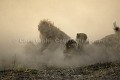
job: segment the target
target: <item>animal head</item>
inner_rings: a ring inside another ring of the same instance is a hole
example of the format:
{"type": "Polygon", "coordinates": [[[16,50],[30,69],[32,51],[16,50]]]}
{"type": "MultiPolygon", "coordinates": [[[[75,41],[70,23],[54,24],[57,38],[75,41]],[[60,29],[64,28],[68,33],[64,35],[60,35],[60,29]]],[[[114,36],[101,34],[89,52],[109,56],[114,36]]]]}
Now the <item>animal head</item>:
{"type": "Polygon", "coordinates": [[[38,27],[38,31],[39,30],[42,36],[46,37],[51,34],[49,34],[49,33],[51,29],[51,27],[55,26],[49,21],[47,20],[43,20],[39,23],[38,27]]]}
{"type": "Polygon", "coordinates": [[[77,44],[75,40],[71,39],[72,40],[68,40],[66,43],[66,49],[70,49],[75,48],[77,44]]]}
{"type": "Polygon", "coordinates": [[[115,21],[113,24],[114,25],[114,29],[116,33],[120,32],[120,30],[119,25],[118,27],[115,21]]]}
{"type": "Polygon", "coordinates": [[[82,40],[85,41],[87,40],[87,35],[84,33],[77,33],[76,39],[82,40]]]}

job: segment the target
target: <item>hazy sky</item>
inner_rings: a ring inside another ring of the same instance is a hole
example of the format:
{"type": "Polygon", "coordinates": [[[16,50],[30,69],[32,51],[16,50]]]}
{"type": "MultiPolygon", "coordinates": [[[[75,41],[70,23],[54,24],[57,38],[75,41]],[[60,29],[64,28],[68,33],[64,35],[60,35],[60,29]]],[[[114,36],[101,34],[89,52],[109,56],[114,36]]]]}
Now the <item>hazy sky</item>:
{"type": "Polygon", "coordinates": [[[20,38],[27,39],[34,39],[38,38],[39,34],[37,27],[39,22],[43,19],[47,19],[53,22],[59,28],[70,36],[70,37],[75,38],[77,32],[82,32],[86,33],[91,41],[94,40],[99,39],[109,34],[114,33],[112,29],[113,27],[112,23],[115,21],[120,25],[120,0],[0,0],[0,32],[1,40],[5,40],[20,39],[20,38]]]}

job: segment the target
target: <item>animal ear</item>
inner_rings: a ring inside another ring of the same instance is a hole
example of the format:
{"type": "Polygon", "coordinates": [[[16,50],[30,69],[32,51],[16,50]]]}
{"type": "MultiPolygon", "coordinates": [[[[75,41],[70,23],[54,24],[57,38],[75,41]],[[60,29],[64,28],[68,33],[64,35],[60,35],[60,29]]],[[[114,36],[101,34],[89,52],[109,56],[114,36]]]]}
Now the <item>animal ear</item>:
{"type": "Polygon", "coordinates": [[[116,22],[116,20],[113,24],[114,27],[117,27],[116,22]]]}
{"type": "Polygon", "coordinates": [[[76,38],[78,38],[78,34],[77,32],[76,38]]]}
{"type": "Polygon", "coordinates": [[[78,32],[77,34],[77,38],[81,37],[80,36],[78,32]]]}
{"type": "Polygon", "coordinates": [[[116,29],[117,26],[118,28],[120,27],[116,24],[116,20],[113,24],[113,25],[116,29]]]}
{"type": "Polygon", "coordinates": [[[78,37],[78,32],[77,35],[78,37]]]}
{"type": "Polygon", "coordinates": [[[120,29],[119,26],[117,26],[116,22],[113,23],[114,27],[114,29],[117,33],[120,29]]]}

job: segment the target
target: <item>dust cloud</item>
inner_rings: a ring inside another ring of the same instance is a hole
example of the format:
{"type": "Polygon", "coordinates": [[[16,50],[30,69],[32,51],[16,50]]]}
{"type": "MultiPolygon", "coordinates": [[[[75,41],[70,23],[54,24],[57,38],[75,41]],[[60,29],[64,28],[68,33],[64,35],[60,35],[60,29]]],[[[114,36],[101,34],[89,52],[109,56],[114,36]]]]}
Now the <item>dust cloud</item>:
{"type": "Polygon", "coordinates": [[[32,42],[26,42],[26,44],[18,46],[15,46],[17,44],[13,44],[15,45],[13,46],[7,46],[7,43],[3,44],[2,44],[0,52],[0,69],[4,69],[19,68],[31,68],[38,69],[46,65],[48,66],[61,67],[63,68],[70,67],[86,66],[91,64],[108,62],[115,61],[119,61],[120,57],[120,46],[119,41],[120,43],[120,38],[119,31],[114,34],[109,35],[100,40],[84,45],[82,50],[80,49],[78,53],[79,54],[75,53],[72,54],[68,52],[67,55],[71,54],[71,57],[67,57],[64,52],[66,48],[66,42],[71,39],[69,36],[59,29],[51,22],[47,20],[43,20],[39,23],[38,28],[39,33],[40,31],[40,39],[38,43],[32,42]]]}

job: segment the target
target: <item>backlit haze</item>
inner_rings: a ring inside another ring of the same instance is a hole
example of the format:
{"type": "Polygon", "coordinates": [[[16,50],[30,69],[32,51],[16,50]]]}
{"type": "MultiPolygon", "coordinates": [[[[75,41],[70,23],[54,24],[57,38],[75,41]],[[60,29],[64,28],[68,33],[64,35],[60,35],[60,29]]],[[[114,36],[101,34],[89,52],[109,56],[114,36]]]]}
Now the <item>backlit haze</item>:
{"type": "Polygon", "coordinates": [[[23,39],[30,40],[39,39],[38,25],[40,21],[40,20],[47,19],[55,23],[53,24],[67,34],[74,39],[75,39],[76,33],[80,32],[85,33],[88,35],[90,41],[92,41],[100,39],[109,34],[110,34],[114,33],[113,28],[113,22],[116,21],[119,26],[120,24],[120,0],[0,0],[0,36],[1,43],[8,42],[15,42],[16,40],[23,39]]]}

